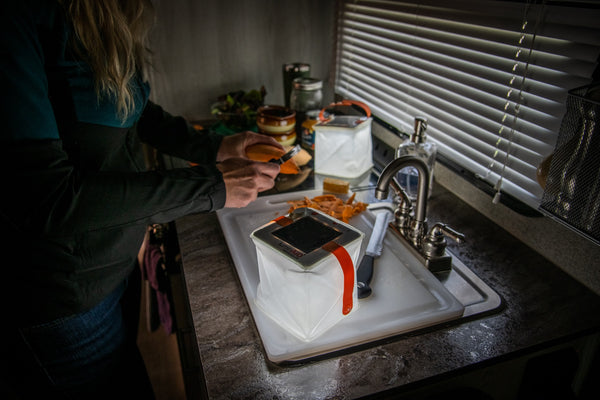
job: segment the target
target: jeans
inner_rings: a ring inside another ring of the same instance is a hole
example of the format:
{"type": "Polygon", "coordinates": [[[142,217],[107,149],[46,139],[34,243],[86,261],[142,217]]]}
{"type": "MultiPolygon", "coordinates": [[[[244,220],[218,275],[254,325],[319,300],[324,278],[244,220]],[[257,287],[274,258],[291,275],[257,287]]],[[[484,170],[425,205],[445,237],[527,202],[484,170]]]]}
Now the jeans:
{"type": "Polygon", "coordinates": [[[153,399],[152,389],[142,359],[135,342],[135,334],[131,333],[132,328],[125,323],[122,299],[126,285],[123,284],[92,309],[86,312],[39,325],[18,330],[13,337],[16,346],[7,353],[12,355],[7,363],[8,375],[17,393],[25,398],[38,398],[42,394],[44,398],[79,399],[122,398],[153,399]]]}

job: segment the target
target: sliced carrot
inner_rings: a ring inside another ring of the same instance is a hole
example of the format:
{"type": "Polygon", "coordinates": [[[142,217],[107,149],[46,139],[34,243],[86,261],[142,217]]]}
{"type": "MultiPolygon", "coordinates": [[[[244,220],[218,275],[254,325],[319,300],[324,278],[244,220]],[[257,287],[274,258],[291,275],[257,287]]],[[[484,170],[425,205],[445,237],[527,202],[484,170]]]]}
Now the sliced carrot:
{"type": "Polygon", "coordinates": [[[342,221],[348,223],[349,219],[367,209],[367,203],[353,201],[355,198],[354,193],[348,200],[344,201],[336,196],[331,194],[316,196],[311,199],[305,196],[302,200],[291,200],[287,203],[291,205],[287,213],[290,213],[297,208],[304,207],[314,208],[342,221]]]}
{"type": "Polygon", "coordinates": [[[327,195],[314,196],[313,201],[319,202],[326,201],[332,201],[338,198],[336,196],[331,194],[327,194],[327,195]]]}
{"type": "Polygon", "coordinates": [[[354,192],[351,196],[346,202],[346,204],[352,204],[354,201],[356,194],[356,192],[354,192]]]}

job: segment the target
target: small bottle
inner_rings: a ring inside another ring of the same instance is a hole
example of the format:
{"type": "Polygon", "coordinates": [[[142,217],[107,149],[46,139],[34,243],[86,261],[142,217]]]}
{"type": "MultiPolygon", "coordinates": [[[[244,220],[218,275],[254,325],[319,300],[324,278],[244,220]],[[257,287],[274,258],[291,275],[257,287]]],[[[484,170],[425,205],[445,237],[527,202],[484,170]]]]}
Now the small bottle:
{"type": "MultiPolygon", "coordinates": [[[[437,147],[435,143],[428,141],[425,132],[427,128],[427,120],[422,117],[416,117],[414,131],[410,138],[400,144],[396,152],[396,158],[406,155],[412,155],[420,158],[425,162],[429,169],[430,173],[429,189],[428,193],[431,194],[433,183],[433,170],[437,151],[437,147]]],[[[418,190],[418,171],[413,167],[406,167],[399,171],[396,178],[412,202],[416,201],[418,190]]]]}
{"type": "Polygon", "coordinates": [[[312,155],[314,155],[315,143],[315,138],[314,125],[318,123],[319,119],[319,114],[321,111],[319,108],[314,110],[310,110],[306,112],[306,118],[301,125],[300,130],[301,146],[305,149],[312,155]]]}

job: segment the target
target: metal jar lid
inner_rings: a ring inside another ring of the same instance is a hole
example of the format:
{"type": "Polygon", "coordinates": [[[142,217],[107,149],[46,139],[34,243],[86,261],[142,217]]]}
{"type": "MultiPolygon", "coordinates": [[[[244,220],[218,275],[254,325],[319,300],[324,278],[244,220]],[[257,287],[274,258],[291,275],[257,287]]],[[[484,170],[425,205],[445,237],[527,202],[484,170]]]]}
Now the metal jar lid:
{"type": "Polygon", "coordinates": [[[301,90],[318,90],[322,88],[322,82],[320,79],[307,77],[300,77],[293,80],[293,85],[294,89],[301,90]]]}

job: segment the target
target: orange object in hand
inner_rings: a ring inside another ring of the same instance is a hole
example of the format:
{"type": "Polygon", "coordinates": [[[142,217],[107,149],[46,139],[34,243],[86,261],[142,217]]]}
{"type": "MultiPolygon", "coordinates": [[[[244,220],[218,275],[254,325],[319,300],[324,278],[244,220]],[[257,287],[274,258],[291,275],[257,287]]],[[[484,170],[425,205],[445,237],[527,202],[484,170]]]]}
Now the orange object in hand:
{"type": "MultiPolygon", "coordinates": [[[[268,162],[273,159],[277,159],[284,155],[285,151],[273,146],[265,144],[257,144],[246,147],[246,154],[250,160],[264,162],[268,162]]],[[[280,173],[285,174],[298,174],[300,170],[293,158],[280,165],[280,173]]]]}

